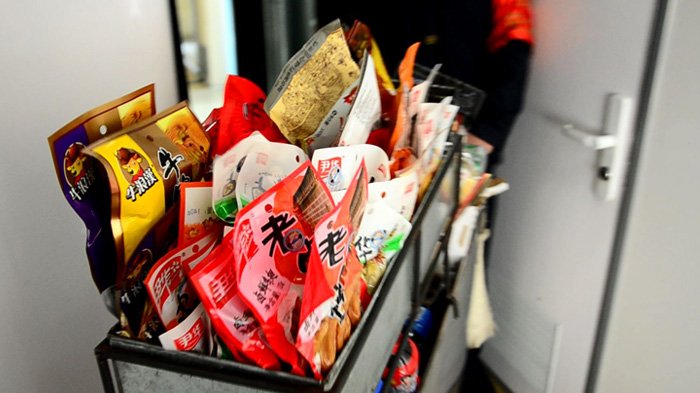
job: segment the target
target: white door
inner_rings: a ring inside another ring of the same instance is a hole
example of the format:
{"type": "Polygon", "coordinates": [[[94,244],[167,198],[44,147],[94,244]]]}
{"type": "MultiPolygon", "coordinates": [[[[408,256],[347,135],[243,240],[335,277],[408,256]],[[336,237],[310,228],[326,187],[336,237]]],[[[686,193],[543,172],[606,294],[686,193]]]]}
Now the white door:
{"type": "Polygon", "coordinates": [[[584,391],[593,348],[620,207],[620,198],[606,202],[595,195],[593,184],[598,171],[597,153],[564,136],[561,131],[562,122],[552,121],[553,117],[585,129],[598,130],[602,128],[606,96],[613,92],[632,99],[635,112],[639,102],[656,3],[652,0],[533,0],[536,39],[525,108],[515,127],[498,174],[509,181],[512,189],[499,199],[490,261],[489,282],[495,315],[499,328],[497,335],[485,345],[481,359],[516,393],[576,393],[584,391]]]}

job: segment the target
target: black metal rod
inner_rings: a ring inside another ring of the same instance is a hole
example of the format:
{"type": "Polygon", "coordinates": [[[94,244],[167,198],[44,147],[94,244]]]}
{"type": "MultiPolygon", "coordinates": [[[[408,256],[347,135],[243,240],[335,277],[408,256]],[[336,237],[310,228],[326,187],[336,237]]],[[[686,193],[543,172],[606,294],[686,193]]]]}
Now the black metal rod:
{"type": "Polygon", "coordinates": [[[179,25],[179,20],[177,12],[176,1],[174,0],[169,0],[170,18],[173,43],[173,53],[175,65],[177,88],[179,101],[183,101],[188,100],[188,91],[181,49],[181,42],[182,42],[179,25]]]}

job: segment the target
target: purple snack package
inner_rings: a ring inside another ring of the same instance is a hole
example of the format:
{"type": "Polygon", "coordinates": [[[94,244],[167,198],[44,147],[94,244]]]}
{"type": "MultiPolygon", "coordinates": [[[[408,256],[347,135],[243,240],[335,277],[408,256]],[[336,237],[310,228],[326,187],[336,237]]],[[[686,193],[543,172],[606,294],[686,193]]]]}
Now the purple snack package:
{"type": "Polygon", "coordinates": [[[152,84],[91,110],[75,119],[49,137],[48,141],[53,158],[55,169],[61,189],[68,202],[85,224],[87,232],[86,250],[93,279],[97,288],[107,300],[110,296],[106,291],[116,283],[117,266],[115,258],[116,252],[110,224],[110,193],[107,179],[103,177],[99,170],[99,165],[94,158],[83,154],[82,150],[91,143],[150,117],[155,114],[154,87],[152,84]]]}

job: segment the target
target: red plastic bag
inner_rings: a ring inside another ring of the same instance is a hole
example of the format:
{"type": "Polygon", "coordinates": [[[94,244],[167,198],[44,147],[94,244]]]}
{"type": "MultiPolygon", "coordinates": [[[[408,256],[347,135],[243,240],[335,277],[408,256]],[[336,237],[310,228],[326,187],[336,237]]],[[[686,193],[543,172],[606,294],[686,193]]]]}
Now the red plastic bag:
{"type": "Polygon", "coordinates": [[[233,232],[229,232],[220,245],[206,258],[192,270],[187,273],[190,280],[205,307],[215,331],[230,349],[234,355],[242,355],[253,363],[265,369],[278,370],[280,365],[273,351],[269,348],[259,324],[241,298],[236,283],[236,276],[233,264],[231,262],[233,232]]]}
{"type": "Polygon", "coordinates": [[[290,175],[261,195],[239,212],[234,230],[234,261],[238,275],[238,284],[242,296],[260,322],[271,347],[280,358],[291,366],[293,374],[304,375],[305,363],[295,346],[302,291],[312,242],[313,229],[324,214],[331,210],[332,202],[330,194],[307,161],[290,175]]]}
{"type": "Polygon", "coordinates": [[[217,136],[213,142],[213,155],[221,155],[237,143],[255,131],[259,131],[271,142],[289,143],[266,113],[263,108],[266,97],[265,93],[251,81],[238,76],[229,75],[226,84],[224,98],[224,104],[220,109],[218,126],[211,135],[217,136]]]}

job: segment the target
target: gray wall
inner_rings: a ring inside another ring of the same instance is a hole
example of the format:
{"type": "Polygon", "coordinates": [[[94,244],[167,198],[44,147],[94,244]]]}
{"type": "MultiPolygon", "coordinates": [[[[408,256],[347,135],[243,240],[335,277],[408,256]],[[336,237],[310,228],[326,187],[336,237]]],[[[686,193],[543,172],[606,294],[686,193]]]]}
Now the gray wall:
{"type": "Polygon", "coordinates": [[[698,178],[700,167],[700,53],[697,42],[699,31],[700,3],[696,0],[671,1],[665,31],[648,126],[645,132],[640,164],[622,256],[617,286],[614,295],[609,329],[603,352],[600,375],[596,391],[601,393],[624,392],[692,392],[700,391],[700,271],[700,205],[700,182],[698,178]]]}
{"type": "Polygon", "coordinates": [[[162,109],[176,102],[175,77],[167,2],[130,0],[122,1],[90,0],[55,1],[3,1],[0,16],[0,101],[2,140],[0,144],[0,338],[0,392],[96,392],[102,390],[92,352],[95,346],[114,322],[102,305],[92,282],[84,252],[85,235],[81,223],[61,195],[55,175],[46,139],[52,132],[86,110],[151,82],[155,82],[158,108],[162,109]]]}

